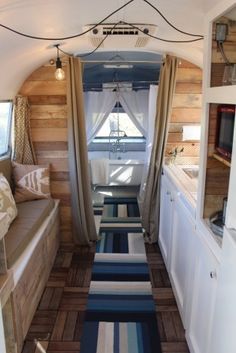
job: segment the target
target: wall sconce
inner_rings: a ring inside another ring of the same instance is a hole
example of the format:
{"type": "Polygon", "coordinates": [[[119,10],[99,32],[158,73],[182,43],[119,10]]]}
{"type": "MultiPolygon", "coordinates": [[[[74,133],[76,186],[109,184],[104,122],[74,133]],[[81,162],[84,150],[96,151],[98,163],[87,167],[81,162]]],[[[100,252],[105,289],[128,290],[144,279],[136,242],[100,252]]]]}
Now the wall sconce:
{"type": "Polygon", "coordinates": [[[63,80],[65,77],[65,73],[63,69],[62,68],[62,63],[59,56],[59,44],[56,44],[55,46],[57,49],[57,54],[56,65],[55,78],[58,80],[63,80]]]}

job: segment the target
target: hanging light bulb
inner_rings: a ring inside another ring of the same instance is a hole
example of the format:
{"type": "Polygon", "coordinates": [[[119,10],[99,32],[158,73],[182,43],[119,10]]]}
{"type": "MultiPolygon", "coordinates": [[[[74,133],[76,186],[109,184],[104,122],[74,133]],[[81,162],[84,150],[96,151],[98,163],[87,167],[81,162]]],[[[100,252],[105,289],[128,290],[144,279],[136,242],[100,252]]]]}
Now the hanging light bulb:
{"type": "Polygon", "coordinates": [[[58,80],[63,80],[65,77],[65,73],[63,69],[62,68],[62,63],[59,56],[59,48],[58,50],[59,44],[58,44],[54,46],[57,48],[57,56],[56,65],[55,78],[58,80]]]}

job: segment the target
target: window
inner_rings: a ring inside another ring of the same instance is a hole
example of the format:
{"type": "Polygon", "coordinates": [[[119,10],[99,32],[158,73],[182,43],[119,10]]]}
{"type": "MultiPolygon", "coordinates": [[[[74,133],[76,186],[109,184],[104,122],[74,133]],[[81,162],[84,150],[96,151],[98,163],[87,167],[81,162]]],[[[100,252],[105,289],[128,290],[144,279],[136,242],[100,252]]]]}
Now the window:
{"type": "Polygon", "coordinates": [[[102,137],[109,137],[111,131],[113,130],[117,130],[124,131],[127,137],[143,137],[142,133],[137,128],[129,117],[127,113],[123,112],[121,113],[111,112],[101,128],[96,136],[97,138],[102,137]]]}
{"type": "Polygon", "coordinates": [[[5,102],[1,101],[3,102],[0,102],[0,157],[1,157],[5,155],[9,152],[10,136],[10,132],[12,111],[12,102],[7,101],[5,102]]]}
{"type": "Polygon", "coordinates": [[[146,140],[141,131],[137,128],[123,108],[119,102],[113,109],[102,126],[98,132],[96,136],[90,144],[88,149],[90,152],[97,151],[111,151],[111,144],[116,141],[119,135],[119,141],[125,150],[126,151],[146,151],[146,140]]]}

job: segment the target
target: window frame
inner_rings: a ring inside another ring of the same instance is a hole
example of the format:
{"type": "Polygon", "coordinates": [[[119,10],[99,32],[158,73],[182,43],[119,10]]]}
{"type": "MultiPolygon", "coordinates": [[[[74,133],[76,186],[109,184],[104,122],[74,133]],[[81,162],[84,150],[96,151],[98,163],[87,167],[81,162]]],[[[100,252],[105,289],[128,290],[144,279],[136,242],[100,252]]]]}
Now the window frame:
{"type": "MultiPolygon", "coordinates": [[[[123,137],[121,140],[122,143],[125,143],[125,148],[127,152],[132,151],[142,151],[142,152],[146,151],[146,138],[144,137],[123,137]]],[[[100,137],[96,138],[96,136],[90,143],[88,146],[88,152],[104,151],[108,152],[110,151],[109,137],[100,137]]],[[[111,138],[110,142],[112,142],[111,138]]]]}
{"type": "MultiPolygon", "coordinates": [[[[119,101],[117,101],[115,105],[109,115],[108,115],[106,119],[101,127],[98,132],[100,131],[102,127],[109,118],[110,114],[126,114],[131,122],[139,132],[142,135],[138,136],[130,136],[122,137],[122,141],[125,138],[128,143],[129,141],[127,140],[132,139],[141,139],[146,140],[142,133],[132,120],[129,115],[125,110],[119,101]]],[[[96,138],[98,142],[99,138],[100,140],[104,138],[104,139],[108,139],[111,137],[108,135],[106,136],[95,136],[95,138],[93,140],[94,143],[96,143],[96,138]]],[[[115,140],[115,137],[114,138],[115,140]]]]}
{"type": "Polygon", "coordinates": [[[4,153],[0,153],[0,160],[3,160],[9,158],[11,154],[12,145],[11,136],[12,131],[13,113],[13,100],[9,99],[5,99],[7,100],[0,100],[0,104],[3,103],[10,103],[10,108],[8,114],[8,118],[7,141],[7,149],[4,153]]]}

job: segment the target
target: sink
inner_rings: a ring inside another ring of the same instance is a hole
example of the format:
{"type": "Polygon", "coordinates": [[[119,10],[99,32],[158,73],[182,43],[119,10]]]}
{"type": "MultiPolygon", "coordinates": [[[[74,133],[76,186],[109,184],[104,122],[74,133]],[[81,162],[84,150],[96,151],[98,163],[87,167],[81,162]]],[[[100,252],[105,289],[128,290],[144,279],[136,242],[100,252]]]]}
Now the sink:
{"type": "Polygon", "coordinates": [[[185,167],[181,169],[185,172],[185,174],[192,179],[197,179],[199,175],[199,168],[197,167],[185,167]]]}

